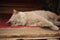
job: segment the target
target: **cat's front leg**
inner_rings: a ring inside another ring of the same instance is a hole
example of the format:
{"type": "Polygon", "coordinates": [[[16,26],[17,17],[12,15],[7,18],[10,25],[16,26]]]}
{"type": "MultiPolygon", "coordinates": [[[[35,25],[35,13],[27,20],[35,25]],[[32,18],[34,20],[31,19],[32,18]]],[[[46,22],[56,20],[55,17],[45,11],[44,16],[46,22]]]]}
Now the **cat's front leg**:
{"type": "Polygon", "coordinates": [[[59,28],[50,21],[46,19],[44,19],[38,23],[38,25],[43,26],[47,27],[45,26],[47,26],[53,30],[59,30],[59,28]]]}
{"type": "Polygon", "coordinates": [[[47,20],[46,23],[47,21],[47,26],[48,24],[50,29],[51,28],[53,30],[59,30],[59,28],[51,22],[47,20]]]}
{"type": "Polygon", "coordinates": [[[32,24],[27,24],[27,26],[37,26],[37,23],[30,23],[32,24]]]}

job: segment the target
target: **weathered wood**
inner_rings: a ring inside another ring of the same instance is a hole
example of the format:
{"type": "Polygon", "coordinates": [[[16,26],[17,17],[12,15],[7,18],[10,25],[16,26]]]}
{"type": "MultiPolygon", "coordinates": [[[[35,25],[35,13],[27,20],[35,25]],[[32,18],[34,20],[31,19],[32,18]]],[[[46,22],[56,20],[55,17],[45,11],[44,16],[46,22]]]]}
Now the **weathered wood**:
{"type": "Polygon", "coordinates": [[[13,13],[13,9],[15,9],[19,11],[27,11],[38,10],[40,9],[36,4],[34,8],[34,6],[32,7],[33,6],[29,6],[23,5],[25,6],[11,6],[13,7],[9,6],[5,7],[6,6],[0,7],[0,14],[12,14],[13,13]]]}
{"type": "Polygon", "coordinates": [[[49,40],[60,40],[56,38],[52,38],[50,39],[46,39],[49,40]]]}
{"type": "Polygon", "coordinates": [[[59,38],[60,36],[60,30],[58,31],[54,31],[49,29],[41,28],[0,28],[0,38],[35,38],[48,37],[54,37],[59,38]]]}
{"type": "Polygon", "coordinates": [[[44,1],[40,0],[0,0],[0,15],[1,13],[4,14],[9,14],[10,13],[11,14],[13,9],[17,9],[22,11],[26,11],[37,10],[42,10],[40,9],[49,10],[55,12],[56,12],[56,10],[57,0],[42,0],[44,1]],[[3,8],[4,7],[6,8],[3,8]],[[9,8],[8,9],[8,7],[9,7],[9,8]]]}

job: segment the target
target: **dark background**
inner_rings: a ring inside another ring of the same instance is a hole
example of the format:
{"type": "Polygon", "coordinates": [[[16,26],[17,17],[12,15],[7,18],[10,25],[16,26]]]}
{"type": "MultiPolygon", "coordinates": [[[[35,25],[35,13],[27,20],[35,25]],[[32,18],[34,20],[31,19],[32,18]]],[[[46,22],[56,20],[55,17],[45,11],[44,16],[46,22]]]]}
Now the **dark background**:
{"type": "Polygon", "coordinates": [[[48,10],[54,12],[59,15],[60,15],[60,0],[0,0],[0,14],[9,14],[13,13],[13,9],[16,9],[20,11],[26,11],[39,10],[48,10]]]}

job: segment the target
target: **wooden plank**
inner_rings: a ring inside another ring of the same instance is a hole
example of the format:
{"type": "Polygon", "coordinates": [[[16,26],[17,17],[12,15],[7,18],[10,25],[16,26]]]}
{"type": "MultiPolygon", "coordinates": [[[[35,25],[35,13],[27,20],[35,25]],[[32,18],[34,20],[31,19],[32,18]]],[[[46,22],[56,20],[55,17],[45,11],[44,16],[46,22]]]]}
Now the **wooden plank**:
{"type": "Polygon", "coordinates": [[[60,30],[58,31],[54,31],[49,29],[43,28],[0,28],[0,38],[34,38],[47,37],[55,37],[59,38],[60,36],[60,30]]]}
{"type": "Polygon", "coordinates": [[[13,6],[11,7],[12,6],[8,7],[3,6],[5,7],[0,7],[0,15],[1,13],[6,14],[4,13],[8,14],[6,13],[12,14],[13,13],[13,9],[15,9],[21,11],[30,11],[35,10],[39,10],[41,9],[37,6],[38,7],[26,6],[17,6],[15,7],[13,6]]]}
{"type": "Polygon", "coordinates": [[[60,40],[56,38],[52,38],[50,39],[46,39],[49,40],[60,40]]]}
{"type": "Polygon", "coordinates": [[[22,11],[27,11],[40,9],[40,7],[37,2],[37,0],[0,0],[0,14],[11,14],[13,9],[16,9],[22,11]]]}

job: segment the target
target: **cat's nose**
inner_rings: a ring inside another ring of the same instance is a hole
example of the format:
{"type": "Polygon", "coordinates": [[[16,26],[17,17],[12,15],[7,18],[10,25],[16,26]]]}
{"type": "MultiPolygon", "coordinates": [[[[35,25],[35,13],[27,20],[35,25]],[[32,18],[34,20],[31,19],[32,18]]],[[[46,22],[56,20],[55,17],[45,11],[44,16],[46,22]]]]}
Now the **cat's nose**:
{"type": "Polygon", "coordinates": [[[11,25],[11,22],[7,23],[10,25],[11,25]]]}

